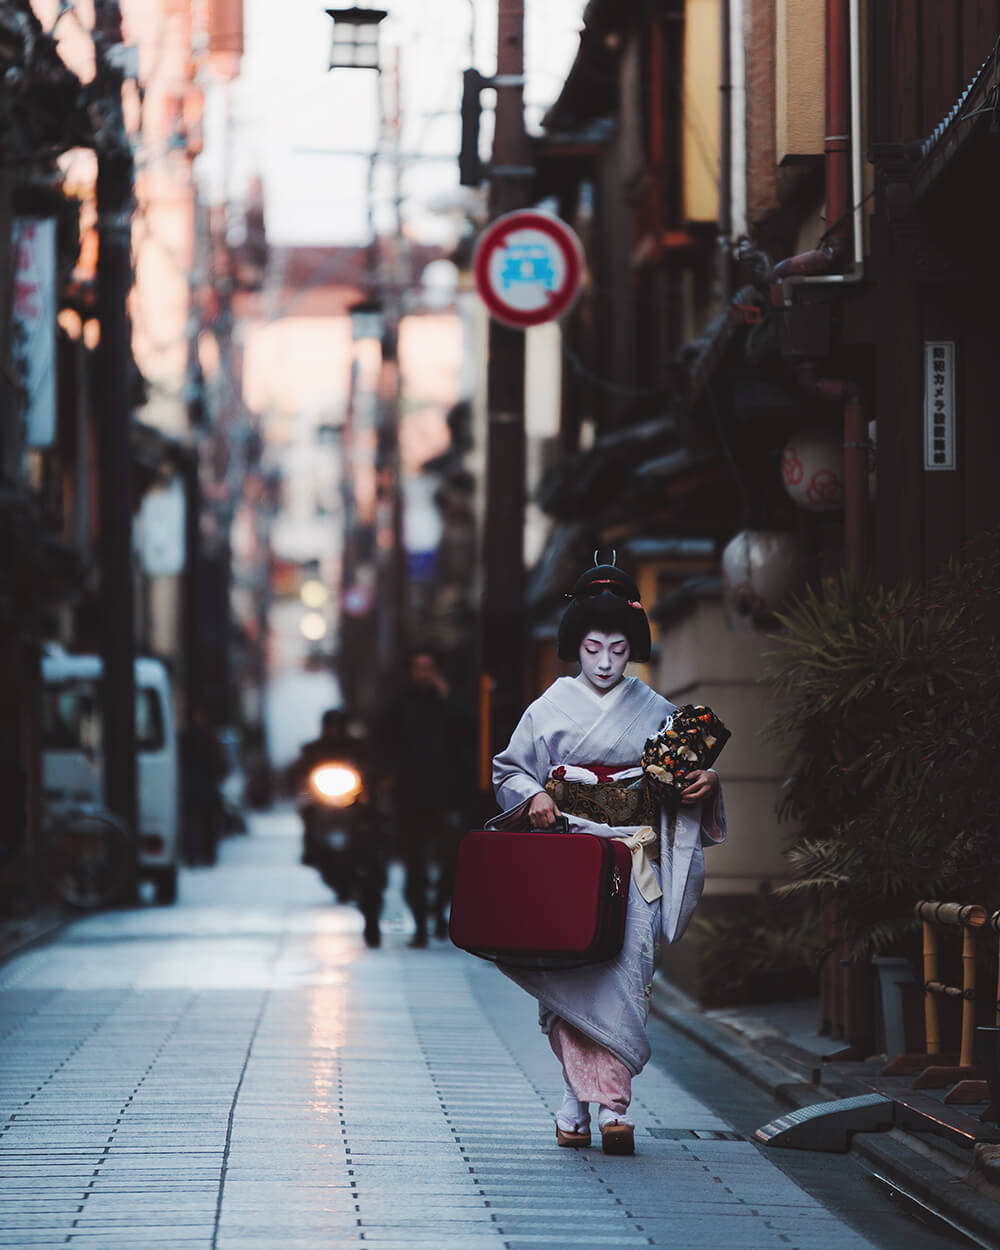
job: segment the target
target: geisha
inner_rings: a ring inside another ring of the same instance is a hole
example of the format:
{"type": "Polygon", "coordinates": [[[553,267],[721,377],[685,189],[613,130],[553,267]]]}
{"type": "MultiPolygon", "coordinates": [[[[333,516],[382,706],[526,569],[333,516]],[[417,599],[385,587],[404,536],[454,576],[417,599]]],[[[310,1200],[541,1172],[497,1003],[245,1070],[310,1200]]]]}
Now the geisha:
{"type": "Polygon", "coordinates": [[[598,1124],[605,1153],[634,1154],[634,1126],[629,1114],[632,1078],[640,1073],[651,1055],[645,1028],[650,992],[661,942],[677,942],[686,928],[704,886],[703,845],[723,841],[726,830],[719,776],[711,769],[688,772],[679,807],[666,807],[644,781],[640,761],[646,739],[658,732],[676,708],[638,678],[624,676],[628,661],[645,662],[651,653],[649,625],[634,581],[614,565],[597,565],[579,578],[558,630],[559,658],[580,661],[579,676],[559,678],[526,709],[506,749],[492,761],[496,796],[507,820],[519,813],[534,829],[549,829],[564,815],[573,831],[626,840],[633,860],[624,947],[616,958],[601,964],[561,972],[503,970],[538,1000],[540,1024],[563,1068],[564,1096],[555,1121],[559,1146],[588,1147],[591,1139],[590,1102],[598,1105],[598,1124]]]}

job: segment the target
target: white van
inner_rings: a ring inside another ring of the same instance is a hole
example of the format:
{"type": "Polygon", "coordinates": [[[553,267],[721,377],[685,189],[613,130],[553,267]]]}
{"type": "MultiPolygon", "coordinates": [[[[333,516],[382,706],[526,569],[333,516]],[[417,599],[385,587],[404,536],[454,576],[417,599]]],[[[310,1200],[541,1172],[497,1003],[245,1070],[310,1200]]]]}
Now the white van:
{"type": "MultiPolygon", "coordinates": [[[[70,654],[53,648],[42,659],[43,694],[41,727],[43,799],[49,811],[85,804],[101,804],[103,794],[100,703],[101,660],[98,656],[70,654]]],[[[140,658],[135,661],[136,710],[136,736],[138,755],[139,857],[141,876],[153,881],[158,903],[174,903],[177,891],[180,815],[178,750],[169,679],[165,666],[159,660],[140,658]]]]}

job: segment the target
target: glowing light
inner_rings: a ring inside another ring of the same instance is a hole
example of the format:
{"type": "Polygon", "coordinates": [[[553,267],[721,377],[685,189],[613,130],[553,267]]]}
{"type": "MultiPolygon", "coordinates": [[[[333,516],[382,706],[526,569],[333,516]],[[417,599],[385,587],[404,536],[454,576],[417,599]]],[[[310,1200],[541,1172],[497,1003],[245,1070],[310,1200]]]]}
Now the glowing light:
{"type": "Polygon", "coordinates": [[[79,313],[72,309],[66,308],[58,312],[57,322],[71,340],[76,340],[80,338],[83,330],[83,323],[79,313]]]}
{"type": "Polygon", "coordinates": [[[345,764],[323,764],[314,769],[309,778],[310,786],[317,795],[337,806],[347,806],[359,796],[362,786],[361,777],[355,769],[345,764]]]}
{"type": "Polygon", "coordinates": [[[300,631],[307,640],[317,642],[323,639],[327,632],[327,624],[323,616],[317,612],[308,612],[303,617],[300,623],[300,631]]]}
{"type": "Polygon", "coordinates": [[[300,598],[304,605],[312,609],[318,609],[324,606],[329,597],[327,587],[321,582],[311,578],[302,584],[300,591],[300,598]]]}

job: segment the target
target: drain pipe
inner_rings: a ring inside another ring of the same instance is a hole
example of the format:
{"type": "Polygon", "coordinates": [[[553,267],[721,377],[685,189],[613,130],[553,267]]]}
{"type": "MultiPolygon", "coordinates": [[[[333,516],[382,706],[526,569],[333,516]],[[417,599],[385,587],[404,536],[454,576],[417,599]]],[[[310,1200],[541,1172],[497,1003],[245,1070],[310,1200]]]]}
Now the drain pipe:
{"type": "Polygon", "coordinates": [[[824,145],[827,219],[831,223],[830,238],[820,247],[779,262],[772,271],[772,281],[781,286],[781,299],[786,307],[793,305],[795,287],[810,284],[847,284],[859,282],[863,276],[864,249],[861,144],[860,0],[826,0],[827,51],[826,64],[826,136],[824,145]],[[846,272],[834,272],[842,261],[844,252],[843,242],[848,220],[852,220],[853,264],[846,272]]]}
{"type": "MultiPolygon", "coordinates": [[[[864,252],[861,145],[860,0],[826,0],[827,33],[826,82],[827,137],[825,143],[827,218],[831,225],[828,238],[821,247],[778,263],[771,274],[773,284],[781,287],[781,300],[787,308],[793,304],[796,286],[857,283],[863,278],[864,252]],[[852,267],[845,272],[832,272],[843,260],[847,220],[852,220],[852,267]]],[[[843,379],[817,379],[807,376],[802,380],[808,390],[843,406],[845,564],[851,572],[863,576],[869,565],[871,511],[868,490],[868,463],[870,446],[862,391],[856,383],[843,379]]]]}

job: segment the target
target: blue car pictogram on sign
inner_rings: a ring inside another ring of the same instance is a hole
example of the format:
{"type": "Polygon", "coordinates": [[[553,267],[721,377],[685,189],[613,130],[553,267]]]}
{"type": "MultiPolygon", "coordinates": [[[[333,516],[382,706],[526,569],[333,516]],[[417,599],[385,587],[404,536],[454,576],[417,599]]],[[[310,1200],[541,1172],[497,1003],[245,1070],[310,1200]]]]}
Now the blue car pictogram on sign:
{"type": "Polygon", "coordinates": [[[512,245],[508,247],[504,267],[501,276],[502,288],[507,291],[513,283],[542,283],[546,290],[553,290],[555,283],[555,276],[547,249],[539,245],[512,245]]]}

